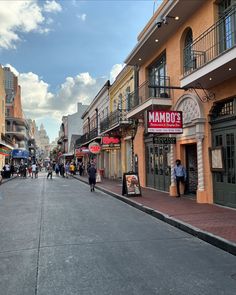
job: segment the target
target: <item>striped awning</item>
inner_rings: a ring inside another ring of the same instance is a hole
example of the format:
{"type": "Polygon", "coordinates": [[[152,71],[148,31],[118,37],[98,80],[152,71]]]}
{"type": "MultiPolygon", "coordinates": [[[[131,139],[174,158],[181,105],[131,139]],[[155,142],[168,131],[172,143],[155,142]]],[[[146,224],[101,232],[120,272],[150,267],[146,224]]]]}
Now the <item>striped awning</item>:
{"type": "Polygon", "coordinates": [[[0,155],[8,156],[10,155],[13,148],[14,147],[12,147],[4,142],[0,141],[0,155]]]}

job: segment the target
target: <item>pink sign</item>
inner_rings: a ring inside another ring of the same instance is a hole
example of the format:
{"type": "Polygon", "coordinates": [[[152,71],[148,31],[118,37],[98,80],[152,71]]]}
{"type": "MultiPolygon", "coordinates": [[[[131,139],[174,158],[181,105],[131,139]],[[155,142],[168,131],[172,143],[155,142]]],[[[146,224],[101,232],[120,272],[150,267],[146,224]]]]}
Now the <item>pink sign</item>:
{"type": "Polygon", "coordinates": [[[177,133],[183,133],[182,112],[176,111],[175,111],[174,111],[152,110],[154,111],[148,111],[148,115],[147,122],[148,132],[153,133],[164,133],[168,134],[177,133]]]}
{"type": "Polygon", "coordinates": [[[111,137],[103,137],[102,139],[102,143],[105,145],[114,144],[118,144],[120,143],[120,139],[119,138],[111,137]]]}

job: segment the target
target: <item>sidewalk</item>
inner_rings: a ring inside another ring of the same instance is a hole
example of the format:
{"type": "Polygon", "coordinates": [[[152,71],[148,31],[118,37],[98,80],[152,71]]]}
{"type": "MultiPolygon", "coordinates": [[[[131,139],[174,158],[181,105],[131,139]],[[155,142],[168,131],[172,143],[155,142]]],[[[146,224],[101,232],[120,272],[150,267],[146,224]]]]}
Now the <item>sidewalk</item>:
{"type": "MultiPolygon", "coordinates": [[[[178,198],[170,197],[168,193],[161,192],[146,188],[142,188],[142,197],[126,197],[121,195],[122,189],[122,185],[121,181],[102,179],[102,182],[96,184],[96,188],[109,194],[153,216],[193,235],[230,253],[236,256],[236,210],[211,204],[199,204],[194,200],[184,197],[178,198]]],[[[87,177],[81,177],[76,174],[75,178],[83,182],[88,183],[87,177]]]]}

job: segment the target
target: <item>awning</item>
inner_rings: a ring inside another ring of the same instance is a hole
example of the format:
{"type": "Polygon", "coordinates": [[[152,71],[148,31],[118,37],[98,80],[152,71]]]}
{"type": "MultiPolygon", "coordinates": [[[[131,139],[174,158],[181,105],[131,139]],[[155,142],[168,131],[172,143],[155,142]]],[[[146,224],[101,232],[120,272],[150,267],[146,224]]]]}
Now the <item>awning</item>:
{"type": "Polygon", "coordinates": [[[0,154],[6,156],[10,156],[11,152],[13,149],[14,148],[4,142],[0,141],[0,154]]]}

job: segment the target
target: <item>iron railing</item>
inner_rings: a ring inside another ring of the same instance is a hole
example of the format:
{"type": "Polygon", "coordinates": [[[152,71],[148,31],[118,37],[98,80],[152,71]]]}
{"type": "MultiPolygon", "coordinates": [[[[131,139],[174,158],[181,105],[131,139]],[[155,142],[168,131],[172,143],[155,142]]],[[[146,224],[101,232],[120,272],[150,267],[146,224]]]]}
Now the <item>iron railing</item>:
{"type": "Polygon", "coordinates": [[[103,132],[107,130],[113,128],[111,127],[119,126],[122,124],[129,124],[130,122],[131,121],[127,119],[127,112],[129,111],[124,110],[120,110],[118,109],[111,113],[110,114],[110,115],[100,122],[100,131],[103,132]]]}
{"type": "Polygon", "coordinates": [[[159,75],[158,79],[158,83],[151,83],[151,81],[146,81],[138,87],[138,89],[130,93],[128,99],[129,111],[141,104],[145,102],[147,100],[151,98],[170,98],[170,89],[167,87],[170,87],[170,79],[168,76],[164,76],[160,77],[159,75]]]}
{"type": "Polygon", "coordinates": [[[209,28],[190,44],[184,48],[183,53],[184,60],[183,65],[183,70],[184,76],[189,74],[203,66],[219,56],[236,45],[236,8],[231,10],[221,18],[213,25],[209,28]]]}

